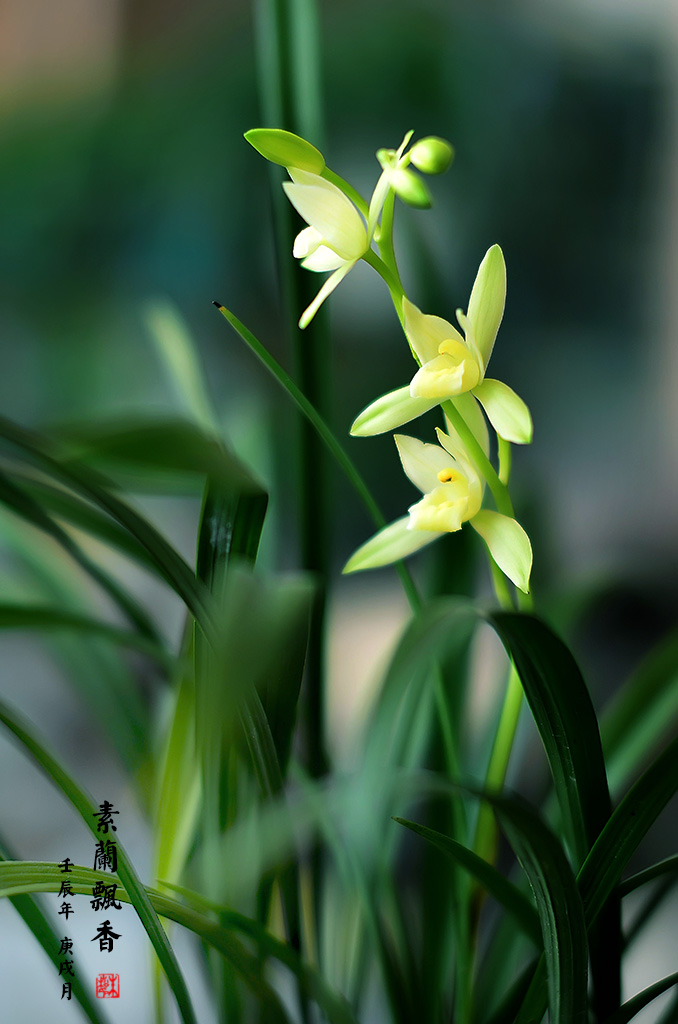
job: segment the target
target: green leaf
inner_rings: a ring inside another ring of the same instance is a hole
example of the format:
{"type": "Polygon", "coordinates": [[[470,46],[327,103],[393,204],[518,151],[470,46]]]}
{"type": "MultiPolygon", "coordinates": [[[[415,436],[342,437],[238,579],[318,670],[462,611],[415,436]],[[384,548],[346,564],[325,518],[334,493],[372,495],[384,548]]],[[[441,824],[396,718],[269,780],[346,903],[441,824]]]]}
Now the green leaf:
{"type": "Polygon", "coordinates": [[[665,749],[628,792],[613,813],[596,841],[580,871],[579,878],[580,887],[585,904],[588,922],[594,921],[617,884],[624,868],[651,826],[678,788],[678,738],[675,738],[665,749]]]}
{"type": "MultiPolygon", "coordinates": [[[[529,806],[517,798],[491,797],[490,801],[501,825],[525,871],[534,893],[541,923],[545,954],[550,1020],[552,1024],[584,1024],[588,1020],[587,977],[588,958],[586,929],[583,906],[572,870],[557,839],[529,806]]],[[[532,1019],[530,1014],[520,1013],[515,1024],[523,1024],[532,1019]]]]}
{"type": "Polygon", "coordinates": [[[211,403],[197,349],[186,324],[172,303],[164,300],[158,300],[145,304],[144,319],[151,338],[179,398],[198,426],[208,434],[218,435],[218,420],[211,403]]]}
{"type": "Polygon", "coordinates": [[[640,768],[670,729],[675,717],[675,708],[678,701],[678,633],[673,632],[650,652],[604,711],[601,722],[601,734],[609,771],[611,788],[616,791],[640,768]]]}
{"type": "Polygon", "coordinates": [[[514,661],[548,758],[558,799],[574,854],[581,864],[612,812],[596,715],[582,675],[568,648],[545,624],[535,617],[518,613],[492,612],[487,617],[514,661]]]}
{"type": "MultiPolygon", "coordinates": [[[[494,613],[489,618],[513,659],[548,758],[561,811],[576,864],[582,863],[612,812],[597,719],[585,682],[568,648],[547,626],[534,617],[512,613],[494,613]]],[[[595,1009],[605,1015],[620,1002],[620,983],[619,902],[617,898],[607,907],[605,920],[590,935],[591,959],[595,1009]]]]}
{"type": "MultiPolygon", "coordinates": [[[[296,407],[308,421],[341,469],[362,501],[374,523],[380,529],[387,524],[367,485],[340,443],[325,421],[288,374],[250,330],[235,317],[226,307],[215,301],[215,305],[226,320],[274,378],[286,392],[296,407]]],[[[404,566],[398,564],[397,569],[405,591],[412,607],[416,608],[419,604],[418,594],[408,571],[404,566]]]]}
{"type": "MultiPolygon", "coordinates": [[[[175,998],[184,1024],[197,1024],[188,991],[173,950],[131,862],[119,838],[116,841],[118,865],[118,874],[162,965],[175,998]]],[[[0,702],[0,722],[6,726],[55,786],[59,788],[79,813],[88,828],[98,840],[96,817],[98,806],[72,779],[66,771],[37,738],[29,724],[21,720],[4,702],[0,702]]],[[[0,864],[0,872],[5,865],[0,864]]]]}
{"type": "MultiPolygon", "coordinates": [[[[35,899],[26,892],[9,897],[13,906],[55,967],[59,968],[61,940],[57,933],[35,899]]],[[[78,965],[77,957],[71,953],[75,962],[74,975],[71,981],[73,995],[80,1005],[86,1017],[94,1024],[106,1024],[105,1020],[100,1014],[99,1008],[93,1001],[80,979],[82,973],[78,965]]],[[[0,862],[17,860],[0,839],[0,862]]]]}
{"type": "Polygon", "coordinates": [[[59,526],[33,497],[6,476],[0,472],[0,500],[22,518],[54,539],[73,559],[113,600],[129,620],[146,638],[159,642],[157,631],[142,606],[118,582],[87,556],[73,538],[59,526]]]}
{"type": "Polygon", "coordinates": [[[161,647],[140,634],[116,628],[83,615],[35,605],[0,604],[0,629],[59,630],[71,630],[75,632],[108,639],[111,643],[129,648],[141,652],[158,662],[166,670],[172,670],[176,665],[176,659],[161,647]]]}
{"type": "Polygon", "coordinates": [[[39,505],[50,512],[52,516],[65,521],[111,547],[138,564],[141,568],[158,575],[157,565],[145,548],[127,531],[109,517],[71,492],[53,486],[43,480],[28,480],[21,480],[25,491],[33,497],[39,505]]]}
{"type": "MultiPolygon", "coordinates": [[[[591,850],[577,877],[578,886],[584,905],[587,928],[591,927],[596,921],[617,884],[626,864],[656,819],[678,788],[678,737],[662,753],[625,796],[610,818],[591,850]]],[[[532,987],[537,990],[543,974],[543,963],[537,966],[532,987]]],[[[537,1000],[537,1011],[541,1013],[533,1019],[540,1020],[547,1006],[537,1000]]]]}
{"type": "Polygon", "coordinates": [[[455,840],[425,826],[397,817],[396,821],[420,835],[452,860],[466,869],[513,917],[525,933],[537,947],[541,948],[542,941],[539,917],[533,906],[524,894],[489,863],[455,840]]]}
{"type": "Polygon", "coordinates": [[[180,596],[195,617],[199,619],[207,629],[211,626],[211,620],[205,593],[187,563],[150,523],[114,494],[114,486],[98,473],[84,466],[64,463],[50,454],[48,442],[0,417],[0,437],[19,449],[28,460],[50,476],[92,501],[116,520],[146,549],[159,573],[180,596]]]}
{"type": "Polygon", "coordinates": [[[605,1020],[604,1024],[627,1024],[646,1006],[656,998],[678,983],[678,972],[670,975],[650,986],[627,1001],[614,1013],[605,1020]]]}
{"type": "MultiPolygon", "coordinates": [[[[148,901],[159,915],[189,929],[216,949],[232,963],[256,996],[263,1001],[263,1010],[275,1014],[266,1021],[287,1021],[278,997],[266,981],[262,968],[263,958],[273,958],[283,965],[299,980],[305,993],[315,1000],[331,1024],[356,1024],[356,1020],[346,1000],[332,989],[316,969],[301,959],[293,949],[273,936],[259,923],[180,887],[172,886],[184,899],[183,903],[150,887],[145,890],[148,901]],[[233,933],[240,933],[258,946],[259,956],[253,956],[233,933]],[[216,922],[210,916],[218,912],[221,924],[216,922]]],[[[14,895],[18,892],[58,892],[63,877],[57,864],[29,862],[0,862],[0,896],[14,895]]],[[[111,874],[103,874],[81,866],[74,866],[69,875],[74,893],[90,893],[93,885],[101,879],[110,882],[111,874]]],[[[121,877],[122,886],[116,892],[116,898],[133,903],[121,877]]]]}
{"type": "Polygon", "coordinates": [[[63,458],[68,462],[74,459],[77,464],[92,462],[114,468],[121,466],[135,467],[147,474],[149,470],[166,471],[196,476],[207,476],[226,492],[257,495],[263,493],[261,485],[252,474],[226,447],[224,443],[190,423],[180,420],[128,420],[110,423],[88,423],[61,428],[59,436],[65,447],[63,458]]]}
{"type": "Polygon", "coordinates": [[[663,860],[627,878],[619,884],[619,891],[622,896],[626,895],[650,881],[668,874],[672,874],[678,871],[678,855],[674,855],[663,860]]]}

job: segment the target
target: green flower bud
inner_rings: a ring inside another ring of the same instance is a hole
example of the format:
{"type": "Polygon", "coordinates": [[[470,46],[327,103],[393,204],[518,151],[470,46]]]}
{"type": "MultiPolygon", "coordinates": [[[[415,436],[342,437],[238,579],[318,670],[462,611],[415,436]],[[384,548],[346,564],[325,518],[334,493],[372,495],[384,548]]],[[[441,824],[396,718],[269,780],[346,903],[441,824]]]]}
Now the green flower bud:
{"type": "Polygon", "coordinates": [[[292,167],[318,175],[325,169],[325,160],[321,153],[312,145],[302,138],[290,132],[280,129],[254,128],[245,133],[244,138],[266,159],[273,163],[287,167],[292,167]]]}
{"type": "Polygon", "coordinates": [[[440,174],[447,170],[454,158],[454,149],[446,140],[436,137],[427,137],[416,142],[408,154],[412,163],[418,169],[427,174],[440,174]]]}
{"type": "Polygon", "coordinates": [[[409,205],[419,208],[430,208],[433,202],[427,187],[421,179],[411,171],[402,168],[392,171],[389,177],[389,183],[398,196],[409,205]]]}

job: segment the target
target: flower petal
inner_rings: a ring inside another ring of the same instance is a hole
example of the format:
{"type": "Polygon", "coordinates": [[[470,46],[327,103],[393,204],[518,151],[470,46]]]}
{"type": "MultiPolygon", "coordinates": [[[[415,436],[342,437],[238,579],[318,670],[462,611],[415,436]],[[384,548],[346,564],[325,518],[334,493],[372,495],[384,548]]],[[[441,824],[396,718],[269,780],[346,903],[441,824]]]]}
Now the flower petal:
{"type": "Polygon", "coordinates": [[[415,397],[431,399],[436,398],[441,401],[470,390],[477,384],[479,377],[479,366],[468,353],[468,358],[459,361],[452,355],[443,353],[426,363],[417,371],[410,384],[410,393],[415,397]]]}
{"type": "Polygon", "coordinates": [[[377,533],[353,554],[342,570],[344,574],[387,565],[406,557],[438,538],[442,533],[430,531],[409,529],[410,516],[406,516],[392,523],[377,533]]]}
{"type": "Polygon", "coordinates": [[[426,363],[439,356],[439,347],[441,343],[450,339],[454,339],[463,345],[465,340],[452,324],[442,318],[424,313],[404,296],[403,299],[404,331],[421,365],[426,363]]]}
{"type": "Polygon", "coordinates": [[[527,405],[513,390],[501,381],[486,378],[483,382],[474,389],[474,394],[483,407],[498,435],[507,441],[518,444],[528,444],[532,442],[533,430],[532,419],[527,405]]]}
{"type": "Polygon", "coordinates": [[[243,137],[263,156],[271,162],[288,167],[292,165],[320,175],[326,165],[322,154],[312,145],[301,137],[282,129],[273,129],[260,128],[247,131],[243,137]]]}
{"type": "Polygon", "coordinates": [[[322,243],[322,236],[317,232],[315,228],[308,226],[298,233],[294,240],[293,251],[294,257],[298,259],[305,259],[314,253],[322,243]]]}
{"type": "Polygon", "coordinates": [[[303,171],[301,175],[295,172],[296,178],[302,178],[305,183],[297,181],[283,183],[283,188],[290,201],[303,219],[321,235],[323,242],[343,258],[349,260],[358,259],[366,250],[368,245],[365,225],[359,213],[351,201],[333,183],[303,171]],[[307,182],[311,179],[315,179],[313,184],[307,182]]]}
{"type": "Polygon", "coordinates": [[[506,269],[502,249],[496,243],[487,252],[480,265],[470,297],[467,315],[472,327],[474,338],[486,367],[490,358],[498,330],[503,316],[506,293],[506,269]]]}
{"type": "Polygon", "coordinates": [[[457,466],[454,458],[439,445],[424,443],[417,439],[406,435],[395,434],[394,437],[405,473],[416,487],[424,493],[428,493],[439,487],[442,482],[438,474],[449,469],[456,470],[457,466]]]}
{"type": "Polygon", "coordinates": [[[456,479],[452,482],[442,483],[409,508],[410,522],[410,529],[439,532],[455,532],[461,529],[462,524],[468,517],[469,498],[468,493],[468,482],[462,472],[456,472],[456,479]]]}
{"type": "Polygon", "coordinates": [[[321,244],[316,250],[304,259],[301,264],[305,269],[316,272],[334,271],[343,265],[348,262],[338,255],[331,249],[321,244]]]}
{"type": "Polygon", "coordinates": [[[529,593],[529,580],[532,564],[532,548],[528,535],[516,520],[492,510],[481,510],[469,522],[484,540],[495,563],[516,586],[525,593],[529,593]]]}
{"type": "Polygon", "coordinates": [[[456,465],[466,478],[468,498],[468,509],[465,518],[471,519],[481,508],[485,483],[484,479],[478,472],[471,460],[465,448],[456,444],[452,438],[439,428],[436,428],[436,434],[441,445],[456,461],[456,465]]]}
{"type": "Polygon", "coordinates": [[[302,329],[306,328],[313,318],[324,301],[338,285],[354,265],[356,261],[347,261],[335,271],[330,277],[326,279],[313,301],[302,314],[299,320],[299,327],[302,329]]]}
{"type": "Polygon", "coordinates": [[[423,414],[432,408],[439,404],[437,399],[428,399],[416,398],[411,397],[409,385],[382,396],[365,408],[356,419],[351,427],[350,433],[355,436],[369,436],[386,432],[394,429],[423,414]]]}

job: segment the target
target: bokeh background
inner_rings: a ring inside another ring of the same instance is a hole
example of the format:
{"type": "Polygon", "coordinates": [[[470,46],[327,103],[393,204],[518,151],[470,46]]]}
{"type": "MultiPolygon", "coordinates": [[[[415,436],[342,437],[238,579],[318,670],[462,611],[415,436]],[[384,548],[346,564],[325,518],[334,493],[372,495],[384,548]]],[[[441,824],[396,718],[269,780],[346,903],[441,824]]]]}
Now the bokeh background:
{"type": "MultiPolygon", "coordinates": [[[[678,9],[672,0],[346,0],[319,5],[325,130],[322,147],[329,165],[368,194],[378,174],[374,150],[397,145],[406,130],[449,137],[458,155],[447,176],[431,181],[436,206],[430,213],[397,208],[397,236],[406,288],[415,303],[448,318],[467,298],[479,261],[493,241],[502,244],[508,266],[508,305],[491,372],[512,385],[530,404],[536,427],[533,447],[514,452],[514,479],[520,514],[535,541],[536,601],[567,631],[601,704],[653,642],[675,622],[678,476],[678,9]]],[[[275,267],[266,166],[241,137],[261,120],[256,84],[253,8],[240,0],[0,0],[0,324],[2,341],[1,414],[47,431],[68,421],[176,414],[178,401],[149,337],[149,303],[170,303],[196,339],[226,438],[272,489],[272,507],[262,558],[271,569],[296,567],[294,415],[210,304],[215,297],[235,311],[284,363],[290,364],[275,267]]],[[[410,378],[412,364],[384,290],[368,267],[360,266],[331,299],[331,422],[342,437],[367,401],[410,378]]],[[[389,571],[335,584],[330,596],[337,751],[351,711],[402,620],[405,611],[389,571]]],[[[111,780],[116,758],[91,729],[78,701],[44,656],[19,637],[3,638],[3,692],[32,716],[75,766],[111,780]]],[[[69,827],[63,807],[38,810],[40,785],[3,740],[3,821],[23,857],[61,859],[69,827]]],[[[400,515],[413,498],[389,439],[346,440],[389,517],[400,515]]],[[[357,502],[339,480],[331,480],[335,572],[372,529],[357,502]]],[[[76,1019],[52,991],[27,995],[33,960],[13,987],[12,1021],[35,1020],[40,1006],[56,1021],[76,1019]]],[[[192,558],[198,502],[149,503],[188,558],[192,558]]],[[[20,939],[10,907],[0,907],[2,963],[20,939]]],[[[179,625],[179,610],[161,606],[169,636],[179,625]]],[[[127,1005],[127,1022],[147,1019],[141,992],[136,1010],[127,1005]]],[[[655,840],[658,856],[672,851],[666,828],[655,840]]],[[[138,590],[156,601],[148,580],[138,590]]]]}

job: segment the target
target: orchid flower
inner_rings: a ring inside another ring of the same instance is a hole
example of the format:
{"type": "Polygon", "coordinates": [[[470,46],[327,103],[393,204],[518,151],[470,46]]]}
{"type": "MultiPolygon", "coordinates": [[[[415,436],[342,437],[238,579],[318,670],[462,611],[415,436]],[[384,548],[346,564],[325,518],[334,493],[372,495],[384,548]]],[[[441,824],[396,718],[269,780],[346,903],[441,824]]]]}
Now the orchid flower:
{"type": "Polygon", "coordinates": [[[516,586],[528,593],[533,551],[528,536],[516,520],[500,513],[482,508],[484,483],[468,459],[454,432],[447,434],[438,428],[437,434],[440,444],[428,444],[406,435],[394,435],[405,473],[424,496],[409,508],[408,514],[382,529],[356,551],[344,567],[344,574],[382,566],[406,557],[447,533],[458,531],[467,521],[483,539],[494,562],[516,586]]]}
{"type": "Polygon", "coordinates": [[[408,132],[397,151],[381,150],[377,155],[382,167],[382,173],[375,187],[369,206],[366,225],[357,207],[337,185],[318,174],[293,166],[286,167],[293,181],[282,184],[287,197],[308,226],[299,233],[294,242],[293,255],[300,260],[305,269],[318,272],[333,271],[298,322],[302,329],[310,323],[320,306],[353,267],[370,248],[384,203],[390,189],[415,191],[419,180],[409,171],[402,169],[404,151],[413,133],[408,132]]]}
{"type": "Polygon", "coordinates": [[[292,254],[302,261],[303,268],[314,271],[334,271],[324,283],[313,301],[300,317],[299,326],[303,328],[309,324],[324,301],[370,247],[373,230],[370,234],[357,208],[338,186],[318,175],[298,168],[288,167],[288,172],[293,181],[282,184],[286,195],[299,214],[309,225],[296,236],[292,254]]]}
{"type": "Polygon", "coordinates": [[[439,404],[469,393],[481,403],[489,420],[499,436],[508,441],[521,444],[530,443],[532,436],[532,423],[528,407],[505,383],[485,377],[485,373],[503,315],[506,291],[506,270],[501,247],[492,245],[480,265],[470,297],[467,314],[457,309],[457,319],[464,332],[464,336],[450,323],[440,317],[424,314],[404,296],[402,301],[405,333],[420,366],[409,385],[378,398],[358,416],[351,428],[351,434],[365,436],[384,432],[398,427],[439,404]]]}

